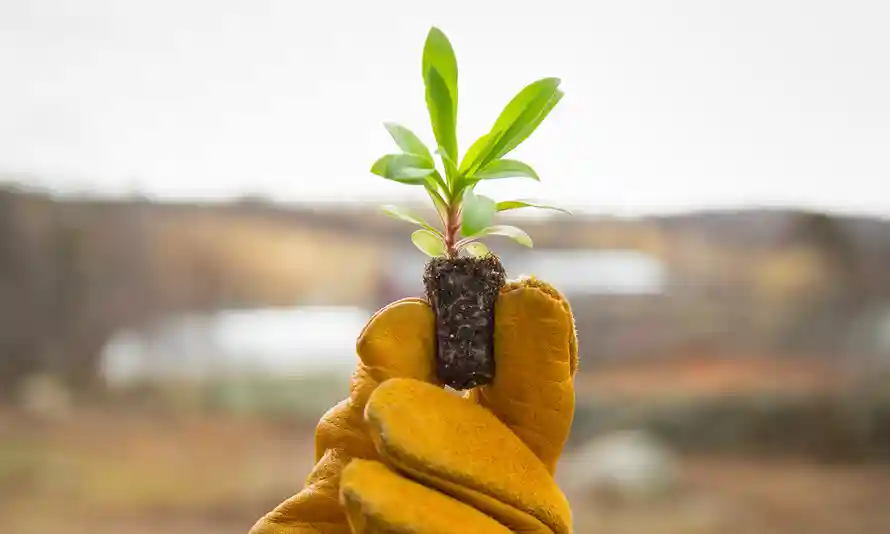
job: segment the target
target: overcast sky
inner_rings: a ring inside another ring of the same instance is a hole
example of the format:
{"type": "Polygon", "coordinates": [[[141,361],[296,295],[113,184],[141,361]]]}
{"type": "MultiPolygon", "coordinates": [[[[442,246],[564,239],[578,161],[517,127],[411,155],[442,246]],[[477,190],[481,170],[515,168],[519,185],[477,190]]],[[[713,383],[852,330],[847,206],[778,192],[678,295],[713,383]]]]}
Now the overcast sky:
{"type": "Polygon", "coordinates": [[[421,48],[430,25],[437,25],[450,37],[458,55],[460,98],[458,130],[461,152],[489,127],[508,100],[527,83],[544,76],[561,76],[566,96],[537,132],[513,154],[538,169],[542,183],[513,180],[488,184],[481,189],[500,199],[510,196],[532,197],[602,212],[629,213],[750,205],[813,206],[890,215],[890,1],[647,1],[360,1],[158,0],[141,2],[118,0],[1,0],[0,11],[0,171],[36,173],[51,188],[118,194],[134,190],[167,197],[221,197],[260,193],[283,201],[415,195],[416,190],[372,176],[367,169],[377,157],[395,149],[381,123],[398,121],[432,141],[420,68],[421,48]]]}

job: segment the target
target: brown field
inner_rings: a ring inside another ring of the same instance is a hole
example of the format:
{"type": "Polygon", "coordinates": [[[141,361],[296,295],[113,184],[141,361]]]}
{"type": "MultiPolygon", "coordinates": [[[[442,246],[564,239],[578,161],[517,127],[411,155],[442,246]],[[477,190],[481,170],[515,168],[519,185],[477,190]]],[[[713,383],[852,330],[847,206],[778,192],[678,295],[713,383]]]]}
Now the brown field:
{"type": "Polygon", "coordinates": [[[696,398],[739,393],[819,393],[844,391],[853,384],[854,377],[837,367],[813,358],[794,361],[754,354],[740,354],[718,358],[709,354],[697,355],[693,354],[664,357],[655,360],[625,361],[601,366],[579,375],[576,381],[576,388],[581,398],[587,395],[626,397],[644,397],[681,394],[696,398]]]}
{"type": "MultiPolygon", "coordinates": [[[[0,418],[0,532],[19,534],[62,532],[69,534],[186,534],[244,534],[256,518],[300,486],[312,463],[311,426],[225,417],[196,419],[131,413],[115,415],[107,412],[79,414],[64,421],[38,423],[7,415],[0,418]]],[[[579,533],[772,533],[890,533],[890,509],[886,505],[890,487],[890,468],[870,466],[834,466],[745,458],[694,458],[681,460],[681,491],[658,505],[597,505],[588,495],[571,495],[579,533]]]]}

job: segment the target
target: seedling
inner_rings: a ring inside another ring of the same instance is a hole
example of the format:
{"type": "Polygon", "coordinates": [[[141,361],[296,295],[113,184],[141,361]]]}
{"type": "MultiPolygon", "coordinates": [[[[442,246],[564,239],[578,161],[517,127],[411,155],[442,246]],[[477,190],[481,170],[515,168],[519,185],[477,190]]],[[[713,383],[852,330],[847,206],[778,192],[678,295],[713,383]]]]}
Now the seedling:
{"type": "Polygon", "coordinates": [[[541,180],[529,164],[504,157],[530,136],[563,97],[559,78],[542,78],[526,86],[504,108],[489,132],[478,138],[459,159],[457,139],[458,71],[456,58],[450,41],[442,31],[433,26],[428,34],[423,51],[422,64],[426,102],[437,147],[433,153],[408,127],[385,122],[386,129],[402,152],[383,156],[372,165],[371,172],[383,178],[426,189],[442,225],[437,228],[413,213],[395,206],[385,206],[384,210],[389,216],[420,226],[411,236],[413,244],[430,258],[423,277],[427,297],[436,313],[437,371],[441,382],[455,389],[466,389],[490,383],[494,377],[493,338],[495,301],[507,277],[499,259],[481,240],[490,236],[505,236],[530,249],[533,245],[530,235],[516,226],[495,224],[496,213],[521,208],[563,209],[520,200],[497,201],[473,191],[480,181],[506,178],[527,178],[541,180]],[[442,167],[438,169],[434,153],[442,167]]]}

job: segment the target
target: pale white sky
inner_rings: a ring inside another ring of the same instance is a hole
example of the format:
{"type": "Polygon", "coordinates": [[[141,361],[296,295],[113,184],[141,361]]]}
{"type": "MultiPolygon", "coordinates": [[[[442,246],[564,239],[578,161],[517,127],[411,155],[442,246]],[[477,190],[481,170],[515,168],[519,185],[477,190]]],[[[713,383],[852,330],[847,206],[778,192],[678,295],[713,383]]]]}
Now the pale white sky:
{"type": "Polygon", "coordinates": [[[506,102],[524,85],[543,76],[561,76],[566,96],[542,126],[514,155],[536,167],[543,182],[502,181],[480,188],[500,199],[510,196],[535,197],[573,207],[621,213],[748,205],[799,205],[890,215],[890,1],[604,1],[360,1],[156,0],[149,2],[114,0],[2,0],[0,10],[0,170],[40,173],[46,186],[116,194],[136,189],[167,197],[214,197],[257,192],[283,201],[329,199],[342,195],[373,200],[420,191],[370,175],[368,168],[377,157],[395,148],[381,123],[397,121],[432,140],[423,94],[419,59],[426,32],[435,23],[451,37],[459,62],[461,152],[488,128],[506,102]]]}

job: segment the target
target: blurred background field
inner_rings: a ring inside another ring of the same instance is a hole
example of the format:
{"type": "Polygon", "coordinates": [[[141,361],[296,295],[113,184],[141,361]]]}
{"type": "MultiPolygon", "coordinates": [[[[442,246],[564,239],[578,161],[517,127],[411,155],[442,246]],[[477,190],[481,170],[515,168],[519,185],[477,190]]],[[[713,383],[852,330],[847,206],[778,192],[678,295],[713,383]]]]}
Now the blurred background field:
{"type": "MultiPolygon", "coordinates": [[[[2,322],[2,417],[0,427],[0,483],[3,531],[30,534],[65,528],[70,532],[243,532],[255,517],[299,488],[311,465],[312,434],[317,417],[347,394],[356,336],[370,313],[394,299],[420,294],[423,257],[408,247],[403,226],[368,208],[282,208],[248,200],[225,205],[167,205],[145,201],[62,200],[9,188],[0,193],[2,322]]],[[[890,515],[880,503],[890,488],[890,284],[890,222],[793,211],[742,211],[628,219],[582,216],[524,223],[538,243],[533,252],[504,244],[501,250],[511,275],[534,274],[563,289],[574,306],[582,353],[576,419],[561,475],[583,532],[881,532],[890,527],[890,515]]]]}
{"type": "Polygon", "coordinates": [[[341,2],[158,0],[153,2],[18,0],[0,4],[0,534],[245,534],[258,517],[301,488],[313,461],[313,430],[321,414],[348,394],[356,337],[373,312],[397,298],[420,295],[424,256],[410,243],[411,226],[385,217],[378,207],[392,201],[431,216],[424,192],[370,175],[370,164],[395,148],[381,123],[395,120],[433,147],[420,70],[423,39],[432,24],[452,38],[460,67],[459,146],[468,148],[521,86],[544,76],[561,76],[566,96],[533,136],[510,156],[533,165],[542,180],[500,180],[479,184],[480,191],[499,200],[530,198],[572,209],[573,215],[509,212],[500,221],[520,225],[536,242],[533,250],[492,238],[510,277],[536,275],[566,293],[576,317],[581,353],[575,422],[557,477],[571,500],[578,534],[885,534],[890,532],[890,163],[890,70],[887,2],[614,2],[453,0],[446,5],[400,0],[341,2]]]}

